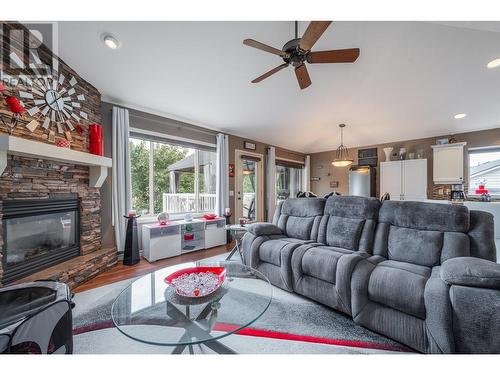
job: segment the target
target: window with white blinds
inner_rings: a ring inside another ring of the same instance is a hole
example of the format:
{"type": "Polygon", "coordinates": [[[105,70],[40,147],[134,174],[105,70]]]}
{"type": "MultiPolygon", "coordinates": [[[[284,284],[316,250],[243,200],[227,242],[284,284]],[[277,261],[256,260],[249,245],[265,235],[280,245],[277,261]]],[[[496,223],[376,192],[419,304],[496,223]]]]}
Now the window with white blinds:
{"type": "Polygon", "coordinates": [[[488,148],[469,150],[468,156],[469,160],[469,188],[468,186],[469,195],[477,195],[486,191],[491,195],[500,195],[500,147],[488,148]]]}

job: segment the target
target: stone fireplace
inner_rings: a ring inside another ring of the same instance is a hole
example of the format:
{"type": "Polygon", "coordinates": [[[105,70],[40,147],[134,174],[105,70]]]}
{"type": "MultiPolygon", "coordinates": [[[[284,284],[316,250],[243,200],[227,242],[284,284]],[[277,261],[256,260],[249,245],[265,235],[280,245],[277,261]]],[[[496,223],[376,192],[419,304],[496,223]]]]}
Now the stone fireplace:
{"type": "Polygon", "coordinates": [[[4,285],[15,281],[28,281],[38,279],[56,279],[74,286],[90,278],[115,264],[117,260],[117,254],[114,248],[101,249],[100,189],[89,186],[89,167],[67,163],[12,155],[8,155],[7,166],[0,179],[0,240],[1,248],[0,279],[4,285]]]}

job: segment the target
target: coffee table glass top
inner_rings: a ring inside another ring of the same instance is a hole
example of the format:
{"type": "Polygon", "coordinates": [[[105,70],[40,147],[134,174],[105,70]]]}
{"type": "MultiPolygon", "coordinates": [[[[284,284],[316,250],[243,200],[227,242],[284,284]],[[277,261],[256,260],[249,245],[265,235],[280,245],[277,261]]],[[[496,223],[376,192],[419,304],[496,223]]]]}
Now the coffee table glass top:
{"type": "Polygon", "coordinates": [[[122,291],[113,303],[111,314],[113,322],[122,333],[135,340],[150,344],[172,346],[199,344],[219,339],[236,332],[256,321],[268,308],[272,299],[272,287],[268,279],[258,271],[234,261],[202,262],[186,263],[161,269],[139,278],[122,291]],[[226,268],[226,278],[223,285],[211,295],[198,299],[187,298],[178,296],[172,287],[164,282],[165,277],[179,269],[200,266],[221,266],[226,268]]]}

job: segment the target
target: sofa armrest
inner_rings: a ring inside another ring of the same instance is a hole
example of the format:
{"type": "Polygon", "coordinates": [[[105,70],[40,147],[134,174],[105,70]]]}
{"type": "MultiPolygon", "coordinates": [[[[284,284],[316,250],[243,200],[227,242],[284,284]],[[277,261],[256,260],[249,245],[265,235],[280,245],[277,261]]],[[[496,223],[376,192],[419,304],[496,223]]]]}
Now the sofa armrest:
{"type": "Polygon", "coordinates": [[[457,285],[484,288],[493,289],[500,289],[500,265],[491,261],[472,257],[460,257],[450,259],[444,262],[441,267],[440,274],[441,279],[446,283],[452,285],[457,285]]]}
{"type": "Polygon", "coordinates": [[[254,223],[247,226],[247,231],[257,236],[279,235],[283,234],[282,230],[280,228],[273,224],[264,222],[257,222],[259,223],[254,223]]]}

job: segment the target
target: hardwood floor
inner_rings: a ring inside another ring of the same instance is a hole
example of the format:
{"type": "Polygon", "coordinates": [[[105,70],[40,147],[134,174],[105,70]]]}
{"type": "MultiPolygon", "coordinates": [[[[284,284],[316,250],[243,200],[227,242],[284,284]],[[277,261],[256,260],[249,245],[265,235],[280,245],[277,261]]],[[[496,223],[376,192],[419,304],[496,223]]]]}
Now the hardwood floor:
{"type": "MultiPolygon", "coordinates": [[[[151,263],[150,263],[142,257],[139,263],[133,266],[124,266],[121,262],[109,270],[99,275],[85,283],[80,285],[73,290],[75,292],[81,292],[115,282],[120,281],[149,273],[155,270],[169,266],[187,262],[195,261],[225,253],[229,251],[233,248],[234,244],[231,244],[193,252],[174,257],[161,260],[151,263]]],[[[238,256],[236,253],[234,256],[238,256]]]]}

